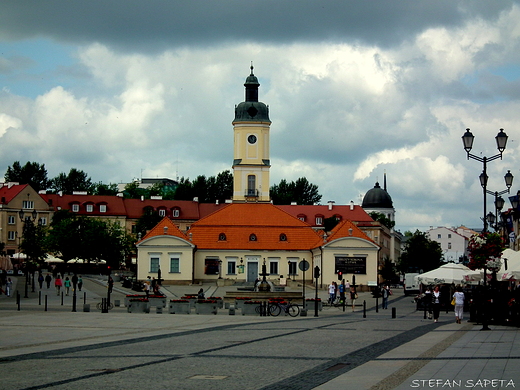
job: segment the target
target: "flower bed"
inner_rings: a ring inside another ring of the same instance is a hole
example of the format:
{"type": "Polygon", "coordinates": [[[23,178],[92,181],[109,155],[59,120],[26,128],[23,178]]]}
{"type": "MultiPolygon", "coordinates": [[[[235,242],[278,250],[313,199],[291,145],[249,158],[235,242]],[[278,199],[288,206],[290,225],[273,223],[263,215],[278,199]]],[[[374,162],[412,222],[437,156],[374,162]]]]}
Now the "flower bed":
{"type": "Polygon", "coordinates": [[[166,307],[166,296],[160,295],[149,295],[150,306],[160,307],[162,308],[166,307]]]}
{"type": "Polygon", "coordinates": [[[224,302],[222,297],[210,297],[209,299],[217,301],[217,302],[219,308],[223,308],[224,306],[224,302]]]}
{"type": "Polygon", "coordinates": [[[146,295],[138,294],[129,294],[131,295],[126,295],[125,298],[124,303],[125,307],[128,307],[131,299],[146,299],[146,295]]]}
{"type": "Polygon", "coordinates": [[[190,304],[190,308],[194,308],[195,306],[195,304],[198,300],[197,295],[186,295],[181,297],[182,300],[188,300],[190,304]]]}

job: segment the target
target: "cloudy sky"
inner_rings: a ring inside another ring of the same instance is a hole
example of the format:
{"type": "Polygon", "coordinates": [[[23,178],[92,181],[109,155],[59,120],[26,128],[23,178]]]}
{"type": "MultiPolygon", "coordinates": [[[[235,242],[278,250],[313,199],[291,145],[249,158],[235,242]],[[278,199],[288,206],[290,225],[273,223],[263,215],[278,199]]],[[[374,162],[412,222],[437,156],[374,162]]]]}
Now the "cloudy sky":
{"type": "MultiPolygon", "coordinates": [[[[38,2],[19,0],[0,4],[0,176],[15,161],[45,163],[50,178],[73,167],[86,171],[94,181],[121,183],[140,177],[182,177],[211,176],[230,168],[233,160],[233,130],[234,106],[244,100],[244,84],[252,60],[261,85],[259,99],[269,105],[271,121],[271,184],[304,176],[319,187],[323,203],[333,199],[337,204],[360,203],[363,195],[387,174],[388,189],[396,209],[396,226],[401,231],[443,226],[481,227],[483,195],[478,180],[483,164],[467,158],[460,139],[468,126],[475,136],[473,154],[489,157],[497,153],[494,137],[502,127],[510,137],[503,158],[488,163],[489,191],[504,191],[503,175],[509,170],[517,177],[511,192],[520,189],[520,2],[511,0],[361,1],[264,0],[260,1],[67,0],[38,2]]],[[[492,197],[488,196],[488,210],[492,208],[492,197]]]]}

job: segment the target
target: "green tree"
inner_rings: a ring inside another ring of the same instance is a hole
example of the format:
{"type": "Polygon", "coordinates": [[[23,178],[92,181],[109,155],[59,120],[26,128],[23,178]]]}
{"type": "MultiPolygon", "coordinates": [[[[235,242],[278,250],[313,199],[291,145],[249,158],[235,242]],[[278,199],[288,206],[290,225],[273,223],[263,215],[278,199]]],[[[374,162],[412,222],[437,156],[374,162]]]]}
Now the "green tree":
{"type": "Polygon", "coordinates": [[[373,211],[369,213],[369,216],[375,221],[380,223],[385,226],[389,229],[393,229],[395,225],[395,221],[392,221],[383,214],[378,212],[373,211]]]}
{"type": "Polygon", "coordinates": [[[304,176],[295,182],[288,183],[285,179],[282,179],[278,185],[273,185],[270,189],[270,196],[274,204],[281,205],[286,205],[295,202],[300,205],[311,205],[319,202],[323,196],[318,193],[318,186],[310,183],[308,181],[304,176]]]}
{"type": "Polygon", "coordinates": [[[438,268],[442,264],[443,254],[439,243],[429,239],[425,233],[416,230],[413,234],[404,234],[407,238],[404,251],[402,253],[398,261],[398,269],[401,273],[414,272],[421,270],[425,272],[438,268]]]}
{"type": "Polygon", "coordinates": [[[36,162],[28,162],[22,167],[19,161],[15,161],[12,166],[8,167],[4,178],[6,182],[17,182],[21,184],[28,184],[37,191],[46,190],[49,186],[49,181],[47,175],[47,171],[44,164],[40,164],[36,162]]]}
{"type": "Polygon", "coordinates": [[[87,191],[88,193],[92,193],[94,188],[91,179],[84,171],[78,170],[75,168],[71,168],[68,174],[61,173],[57,176],[51,180],[50,188],[56,193],[61,192],[65,194],[71,194],[75,191],[87,191]]]}
{"type": "Polygon", "coordinates": [[[101,182],[99,182],[93,184],[93,195],[103,195],[112,196],[117,195],[118,191],[118,189],[117,184],[108,184],[108,185],[101,182]]]}
{"type": "Polygon", "coordinates": [[[151,212],[147,212],[142,215],[138,220],[136,224],[136,233],[142,238],[145,234],[159,223],[163,219],[159,215],[157,211],[153,211],[151,212]]]}
{"type": "Polygon", "coordinates": [[[175,200],[193,200],[194,195],[193,186],[189,178],[184,178],[183,176],[180,180],[178,185],[175,191],[175,200]]]}
{"type": "Polygon", "coordinates": [[[382,266],[380,270],[380,274],[383,280],[388,283],[393,283],[399,280],[397,273],[396,265],[392,262],[388,256],[384,256],[383,262],[382,266]]]}

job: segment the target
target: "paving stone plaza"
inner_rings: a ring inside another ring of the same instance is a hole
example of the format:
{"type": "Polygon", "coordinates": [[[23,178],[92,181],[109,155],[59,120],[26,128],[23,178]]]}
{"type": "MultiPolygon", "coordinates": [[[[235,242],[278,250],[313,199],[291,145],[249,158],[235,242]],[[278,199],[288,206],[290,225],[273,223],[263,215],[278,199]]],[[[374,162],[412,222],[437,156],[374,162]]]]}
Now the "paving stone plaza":
{"type": "MultiPolygon", "coordinates": [[[[77,311],[72,313],[72,296],[64,296],[63,303],[53,289],[42,288],[42,297],[47,296],[47,311],[37,291],[20,300],[20,311],[14,297],[1,296],[0,301],[0,367],[1,389],[138,389],[143,388],[168,389],[378,389],[449,388],[518,388],[520,384],[520,341],[518,328],[491,325],[491,331],[481,331],[482,326],[465,321],[460,325],[455,323],[453,313],[441,313],[440,322],[435,324],[416,311],[411,299],[398,290],[392,295],[388,310],[374,310],[375,300],[369,293],[361,293],[356,311],[331,308],[321,311],[317,318],[312,311],[304,317],[266,317],[242,315],[238,309],[234,316],[221,309],[217,315],[183,315],[163,313],[128,313],[125,307],[115,307],[106,314],[95,308],[107,292],[102,280],[84,277],[85,284],[82,292],[78,292],[77,311]],[[85,294],[91,311],[83,312],[85,294]],[[368,309],[364,313],[361,305],[364,300],[368,309]]],[[[166,286],[163,290],[171,300],[199,290],[198,286],[166,286]]],[[[116,284],[111,299],[123,302],[126,294],[135,293],[116,284]]],[[[225,288],[202,286],[212,296],[225,296],[225,288]]],[[[23,278],[18,278],[13,289],[23,293],[23,278]]],[[[319,291],[324,299],[326,291],[319,291]]]]}

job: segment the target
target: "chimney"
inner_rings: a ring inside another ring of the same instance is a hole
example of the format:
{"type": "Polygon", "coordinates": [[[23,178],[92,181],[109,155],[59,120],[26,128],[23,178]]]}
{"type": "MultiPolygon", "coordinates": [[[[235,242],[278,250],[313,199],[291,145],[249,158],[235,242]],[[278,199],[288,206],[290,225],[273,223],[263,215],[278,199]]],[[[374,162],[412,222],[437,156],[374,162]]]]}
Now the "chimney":
{"type": "Polygon", "coordinates": [[[220,200],[216,199],[216,205],[219,205],[219,201],[220,200]]]}
{"type": "Polygon", "coordinates": [[[193,202],[198,202],[199,200],[199,198],[198,197],[194,197],[193,200],[193,202]]]}
{"type": "Polygon", "coordinates": [[[351,199],[350,206],[350,210],[353,211],[354,209],[354,203],[351,199]]]}
{"type": "Polygon", "coordinates": [[[145,201],[144,200],[144,196],[141,196],[141,202],[145,201]]]}
{"type": "Polygon", "coordinates": [[[291,202],[292,207],[293,206],[297,205],[297,202],[291,202]]]}
{"type": "Polygon", "coordinates": [[[163,229],[164,231],[164,235],[167,235],[168,231],[168,227],[166,226],[165,225],[163,229]]]}
{"type": "Polygon", "coordinates": [[[334,203],[335,205],[335,201],[328,201],[328,210],[332,210],[333,208],[334,203]]]}

